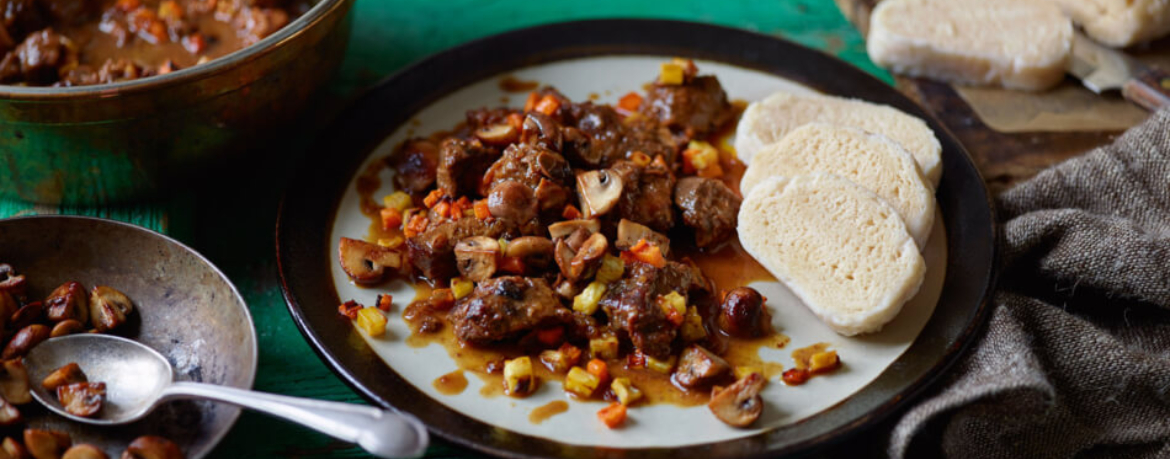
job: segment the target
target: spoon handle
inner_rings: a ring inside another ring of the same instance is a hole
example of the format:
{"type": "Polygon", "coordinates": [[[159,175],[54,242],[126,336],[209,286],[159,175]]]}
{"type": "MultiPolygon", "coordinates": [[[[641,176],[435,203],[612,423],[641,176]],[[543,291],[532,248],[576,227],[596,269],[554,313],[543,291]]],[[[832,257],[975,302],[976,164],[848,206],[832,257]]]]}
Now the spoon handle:
{"type": "Polygon", "coordinates": [[[204,399],[222,402],[258,411],[306,426],[339,439],[357,444],[370,453],[381,458],[410,458],[422,456],[429,442],[429,436],[425,427],[415,418],[407,414],[361,405],[292,397],[232,388],[218,385],[184,382],[176,382],[162,392],[162,401],[181,399],[204,399]]]}

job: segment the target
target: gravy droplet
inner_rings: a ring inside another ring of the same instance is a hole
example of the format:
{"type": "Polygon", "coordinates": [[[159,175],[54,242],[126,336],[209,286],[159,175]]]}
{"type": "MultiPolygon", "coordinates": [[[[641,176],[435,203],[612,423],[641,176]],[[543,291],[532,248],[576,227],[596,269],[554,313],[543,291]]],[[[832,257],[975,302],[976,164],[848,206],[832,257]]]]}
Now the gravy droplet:
{"type": "Polygon", "coordinates": [[[433,382],[433,385],[441,394],[450,396],[462,393],[468,385],[468,381],[464,375],[463,370],[456,370],[452,372],[442,375],[433,382]]]}
{"type": "Polygon", "coordinates": [[[564,412],[569,409],[569,404],[562,400],[555,400],[532,410],[532,411],[529,415],[529,421],[534,424],[540,424],[553,416],[564,412]]]}

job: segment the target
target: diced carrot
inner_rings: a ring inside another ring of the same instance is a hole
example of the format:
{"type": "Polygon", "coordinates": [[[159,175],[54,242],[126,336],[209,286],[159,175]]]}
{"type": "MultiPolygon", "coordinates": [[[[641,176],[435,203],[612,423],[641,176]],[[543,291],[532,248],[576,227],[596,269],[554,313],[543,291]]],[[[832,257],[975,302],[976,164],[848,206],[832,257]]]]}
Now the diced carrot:
{"type": "Polygon", "coordinates": [[[626,364],[628,368],[645,368],[646,364],[646,358],[644,354],[639,351],[635,350],[634,352],[627,355],[627,362],[626,364]]]}
{"type": "Polygon", "coordinates": [[[589,361],[586,367],[587,372],[597,377],[604,384],[609,378],[609,373],[607,363],[601,360],[594,358],[589,361]]]}
{"type": "Polygon", "coordinates": [[[182,9],[175,0],[165,0],[159,4],[158,10],[158,14],[160,18],[166,21],[177,21],[182,19],[183,15],[183,11],[182,9]]]}
{"type": "Polygon", "coordinates": [[[449,218],[451,215],[451,204],[447,201],[441,201],[435,205],[433,209],[438,215],[444,218],[449,218]]]}
{"type": "Polygon", "coordinates": [[[499,269],[502,271],[515,274],[523,274],[525,271],[525,266],[522,259],[518,257],[503,257],[499,264],[499,269]]]}
{"type": "Polygon", "coordinates": [[[685,320],[685,316],[674,309],[667,309],[666,312],[667,320],[671,323],[676,327],[681,326],[685,320]]]}
{"type": "Polygon", "coordinates": [[[474,209],[475,217],[480,220],[485,220],[492,216],[486,200],[480,200],[475,202],[474,209]]]}
{"type": "Polygon", "coordinates": [[[546,95],[538,102],[534,108],[534,110],[548,116],[554,115],[560,107],[560,102],[552,94],[546,95]]]}
{"type": "Polygon", "coordinates": [[[627,410],[626,406],[619,403],[612,403],[612,404],[602,409],[597,413],[598,417],[608,428],[613,429],[621,426],[627,420],[627,410]]]}
{"type": "Polygon", "coordinates": [[[539,94],[535,90],[528,95],[524,108],[524,112],[529,112],[534,111],[537,105],[541,99],[539,94]]]}
{"type": "Polygon", "coordinates": [[[421,213],[414,214],[404,229],[404,235],[409,238],[413,237],[423,232],[429,224],[429,219],[421,213]]]}
{"type": "Polygon", "coordinates": [[[669,169],[662,155],[656,155],[651,163],[651,165],[657,168],[662,169],[669,169]]]}
{"type": "Polygon", "coordinates": [[[639,108],[643,101],[642,96],[635,92],[630,92],[619,99],[616,109],[620,112],[631,113],[638,111],[639,108]]]}
{"type": "Polygon", "coordinates": [[[539,342],[548,346],[553,346],[558,344],[563,340],[564,330],[562,327],[552,327],[554,328],[549,328],[538,330],[536,335],[539,342]]]}
{"type": "Polygon", "coordinates": [[[646,263],[658,268],[665,268],[666,262],[661,251],[657,246],[649,243],[642,239],[627,251],[632,255],[633,259],[646,263]]]}
{"type": "Polygon", "coordinates": [[[582,354],[581,349],[566,342],[557,350],[563,354],[564,354],[566,363],[570,366],[575,366],[580,361],[582,354]]]}
{"type": "Polygon", "coordinates": [[[514,128],[516,132],[520,132],[522,130],[524,117],[521,113],[512,113],[507,116],[507,120],[508,124],[514,128]]]}
{"type": "Polygon", "coordinates": [[[699,170],[697,176],[705,178],[717,178],[722,177],[724,172],[720,164],[717,162],[710,165],[706,168],[699,170]]]}
{"type": "Polygon", "coordinates": [[[393,298],[391,294],[381,294],[377,296],[376,303],[377,308],[387,312],[391,311],[393,298]]]}
{"type": "Polygon", "coordinates": [[[357,314],[359,310],[364,309],[362,305],[353,300],[349,300],[339,306],[338,309],[339,313],[344,316],[351,320],[357,319],[357,314]]]}
{"type": "Polygon", "coordinates": [[[563,218],[572,220],[575,219],[581,219],[582,215],[581,211],[571,204],[568,204],[564,209],[562,216],[563,218]]]}
{"type": "Polygon", "coordinates": [[[687,149],[682,152],[683,172],[685,174],[695,174],[697,170],[694,164],[695,162],[695,156],[700,152],[695,149],[687,149]]]}
{"type": "Polygon", "coordinates": [[[398,209],[387,207],[381,209],[380,214],[382,226],[383,230],[390,231],[390,230],[400,228],[403,221],[403,215],[398,209]]]}
{"type": "Polygon", "coordinates": [[[782,374],[782,380],[787,384],[793,386],[804,384],[809,379],[810,375],[808,371],[804,369],[794,368],[786,371],[782,374]]]}
{"type": "Polygon", "coordinates": [[[424,199],[424,204],[429,208],[433,207],[442,199],[444,195],[443,191],[439,189],[435,189],[430,192],[424,199]]]}

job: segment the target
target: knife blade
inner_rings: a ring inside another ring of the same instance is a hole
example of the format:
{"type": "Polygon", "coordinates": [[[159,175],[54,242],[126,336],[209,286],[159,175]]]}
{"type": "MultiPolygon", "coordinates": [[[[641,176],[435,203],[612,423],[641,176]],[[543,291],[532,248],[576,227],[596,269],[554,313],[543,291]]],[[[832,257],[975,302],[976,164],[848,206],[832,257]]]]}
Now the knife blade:
{"type": "Polygon", "coordinates": [[[1148,66],[1121,52],[1097,43],[1079,31],[1075,31],[1072,46],[1071,58],[1067,69],[1069,73],[1081,80],[1085,87],[1098,94],[1113,90],[1121,90],[1124,97],[1151,111],[1170,104],[1170,73],[1148,66]]]}

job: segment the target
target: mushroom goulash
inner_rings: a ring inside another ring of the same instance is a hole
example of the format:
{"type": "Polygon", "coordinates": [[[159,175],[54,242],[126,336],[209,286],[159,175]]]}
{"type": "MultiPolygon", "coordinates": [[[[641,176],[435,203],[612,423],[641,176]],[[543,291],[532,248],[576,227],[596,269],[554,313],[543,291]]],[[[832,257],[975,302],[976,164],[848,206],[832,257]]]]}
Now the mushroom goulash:
{"type": "MultiPolygon", "coordinates": [[[[743,166],[709,141],[736,121],[738,113],[716,77],[700,75],[693,61],[675,60],[665,64],[645,94],[629,93],[613,106],[588,102],[574,103],[550,86],[531,92],[523,108],[486,108],[469,111],[465,121],[450,132],[406,141],[387,162],[394,169],[397,188],[375,211],[380,218],[376,243],[342,237],[339,256],[342,268],[358,284],[378,283],[390,274],[407,276],[434,289],[405,309],[404,316],[417,334],[451,333],[467,353],[507,351],[501,359],[487,359],[476,370],[499,375],[505,393],[520,398],[538,389],[542,378],[562,379],[564,389],[578,399],[602,399],[612,402],[597,415],[610,428],[623,424],[629,406],[664,391],[700,398],[721,421],[740,428],[758,419],[763,407],[759,394],[771,372],[730,359],[738,344],[775,336],[764,296],[741,282],[717,282],[718,273],[704,273],[696,259],[717,254],[730,264],[757,264],[739,249],[736,228],[741,198],[737,184],[743,166]]],[[[392,298],[384,294],[369,308],[350,300],[339,310],[374,337],[383,334],[392,298]]],[[[827,350],[817,357],[821,365],[801,367],[804,376],[834,369],[837,355],[827,350]]]]}
{"type": "Polygon", "coordinates": [[[299,0],[0,0],[0,84],[71,86],[111,83],[167,73],[196,65],[246,47],[277,31],[308,9],[311,2],[299,0]]]}

